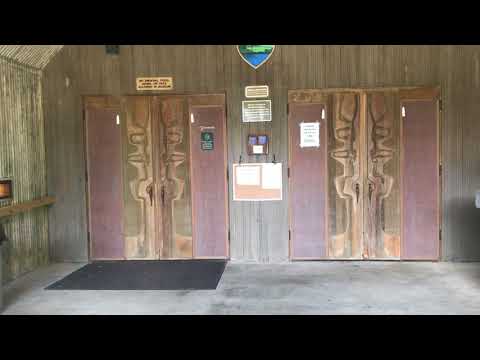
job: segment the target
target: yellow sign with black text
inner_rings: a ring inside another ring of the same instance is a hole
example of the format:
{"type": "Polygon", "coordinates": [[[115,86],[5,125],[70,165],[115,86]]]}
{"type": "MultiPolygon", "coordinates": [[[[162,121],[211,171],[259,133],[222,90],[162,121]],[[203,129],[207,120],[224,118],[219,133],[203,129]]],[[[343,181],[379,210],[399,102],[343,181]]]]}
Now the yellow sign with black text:
{"type": "Polygon", "coordinates": [[[136,87],[137,91],[148,90],[173,90],[173,77],[143,77],[136,79],[136,87]]]}

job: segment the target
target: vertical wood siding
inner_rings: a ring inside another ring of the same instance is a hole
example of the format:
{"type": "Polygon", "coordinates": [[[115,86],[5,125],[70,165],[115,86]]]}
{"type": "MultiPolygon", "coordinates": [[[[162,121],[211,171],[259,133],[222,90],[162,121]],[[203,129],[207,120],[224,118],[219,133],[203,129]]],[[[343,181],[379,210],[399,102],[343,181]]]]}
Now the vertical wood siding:
{"type": "Polygon", "coordinates": [[[233,202],[230,188],[230,202],[231,258],[261,262],[279,262],[288,260],[288,195],[286,165],[288,157],[287,118],[287,91],[293,89],[345,87],[440,86],[444,109],[442,116],[442,155],[444,163],[443,188],[443,232],[442,251],[444,260],[480,260],[480,243],[477,236],[480,232],[479,211],[474,206],[474,192],[480,185],[479,159],[480,155],[480,91],[479,65],[480,46],[328,46],[278,45],[269,61],[256,71],[241,60],[234,45],[214,46],[132,46],[122,45],[119,56],[106,55],[104,46],[67,46],[45,67],[43,85],[46,126],[48,189],[58,200],[50,213],[52,255],[57,260],[87,260],[87,235],[85,203],[85,185],[84,138],[81,95],[136,95],[135,78],[141,76],[174,76],[174,94],[193,93],[225,93],[227,105],[227,131],[229,168],[242,155],[245,162],[270,161],[275,153],[277,161],[284,163],[284,200],[276,202],[233,202]],[[273,115],[272,123],[241,123],[241,102],[245,85],[270,85],[273,115]],[[268,134],[271,142],[269,158],[247,155],[246,142],[247,133],[256,131],[268,134]],[[69,88],[65,85],[68,76],[69,88]]]}
{"type": "MultiPolygon", "coordinates": [[[[41,72],[9,62],[0,57],[0,177],[12,177],[14,197],[12,204],[24,202],[46,196],[46,183],[44,129],[43,115],[41,103],[41,72]]],[[[4,261],[3,265],[4,277],[3,281],[6,282],[49,262],[47,208],[40,208],[25,213],[2,219],[3,226],[8,239],[3,248],[4,261]]],[[[0,201],[0,206],[8,205],[6,201],[0,201]]]]}

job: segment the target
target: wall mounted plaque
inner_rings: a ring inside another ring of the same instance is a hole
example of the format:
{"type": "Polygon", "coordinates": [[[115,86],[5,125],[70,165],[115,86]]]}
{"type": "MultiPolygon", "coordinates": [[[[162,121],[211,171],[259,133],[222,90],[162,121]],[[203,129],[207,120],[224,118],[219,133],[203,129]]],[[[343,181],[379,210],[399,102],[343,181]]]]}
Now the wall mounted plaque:
{"type": "Polygon", "coordinates": [[[266,84],[261,86],[246,86],[245,89],[245,97],[248,98],[268,98],[269,94],[269,88],[266,84]]]}
{"type": "Polygon", "coordinates": [[[240,55],[245,62],[255,69],[257,69],[267,61],[272,55],[276,45],[237,45],[237,49],[240,55]]]}
{"type": "Polygon", "coordinates": [[[136,79],[136,87],[137,91],[150,90],[173,90],[173,77],[143,77],[136,79]]]}
{"type": "Polygon", "coordinates": [[[246,101],[242,101],[242,122],[263,122],[272,120],[271,107],[271,100],[250,100],[246,101]]]}

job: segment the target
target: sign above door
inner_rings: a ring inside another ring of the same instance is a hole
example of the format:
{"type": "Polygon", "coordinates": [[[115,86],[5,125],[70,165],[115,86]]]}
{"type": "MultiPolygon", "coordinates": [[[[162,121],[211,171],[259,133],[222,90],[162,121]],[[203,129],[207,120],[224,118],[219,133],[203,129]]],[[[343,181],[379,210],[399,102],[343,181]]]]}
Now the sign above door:
{"type": "Polygon", "coordinates": [[[245,62],[255,69],[257,69],[267,61],[272,55],[276,45],[237,45],[237,49],[240,55],[245,62]]]}
{"type": "Polygon", "coordinates": [[[136,91],[149,90],[173,90],[173,77],[140,77],[136,79],[136,91]]]}

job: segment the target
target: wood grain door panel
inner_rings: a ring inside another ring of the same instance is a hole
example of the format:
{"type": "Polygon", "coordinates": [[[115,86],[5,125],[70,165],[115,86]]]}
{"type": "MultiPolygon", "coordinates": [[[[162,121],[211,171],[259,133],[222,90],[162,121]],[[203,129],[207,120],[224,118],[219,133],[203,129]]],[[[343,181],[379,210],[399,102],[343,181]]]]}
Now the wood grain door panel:
{"type": "Polygon", "coordinates": [[[322,110],[327,109],[324,103],[307,103],[305,104],[291,104],[289,118],[289,139],[290,157],[289,161],[290,175],[290,229],[291,233],[290,256],[293,259],[325,258],[327,254],[327,226],[326,222],[327,214],[327,136],[326,120],[321,120],[322,110]],[[320,122],[320,148],[312,147],[300,148],[300,122],[316,122],[320,122]]]}
{"type": "Polygon", "coordinates": [[[404,116],[402,122],[402,148],[403,152],[402,171],[403,178],[402,195],[403,205],[402,209],[403,227],[402,258],[412,260],[439,260],[439,190],[440,186],[438,144],[439,135],[438,122],[438,110],[437,99],[409,100],[404,98],[401,104],[404,109],[404,116]]]}
{"type": "Polygon", "coordinates": [[[154,98],[154,151],[155,192],[154,197],[156,205],[156,229],[160,251],[160,258],[164,259],[183,258],[192,258],[193,254],[192,227],[192,211],[190,161],[190,134],[186,96],[159,96],[154,98]]]}
{"type": "Polygon", "coordinates": [[[227,214],[228,192],[226,173],[227,169],[226,148],[226,127],[225,104],[200,105],[195,103],[195,99],[190,99],[191,106],[189,105],[191,137],[190,135],[191,153],[192,201],[194,258],[228,258],[228,218],[227,214]],[[202,133],[207,135],[213,142],[202,144],[202,133]]]}
{"type": "Polygon", "coordinates": [[[87,157],[88,191],[90,241],[90,260],[113,259],[124,259],[123,221],[122,184],[122,162],[121,129],[117,122],[117,116],[120,112],[120,107],[118,103],[113,103],[107,98],[102,97],[86,99],[86,141],[87,157]]]}
{"type": "Polygon", "coordinates": [[[363,191],[360,143],[360,96],[354,93],[342,92],[329,95],[329,115],[328,168],[328,223],[329,227],[328,250],[328,258],[353,259],[360,259],[362,254],[363,204],[363,191]]]}
{"type": "Polygon", "coordinates": [[[152,127],[151,98],[147,96],[130,96],[122,98],[122,121],[124,132],[123,143],[124,149],[123,154],[124,160],[124,206],[126,257],[130,259],[156,259],[158,255],[155,233],[154,205],[153,200],[150,196],[154,180],[153,175],[152,152],[152,127]]]}
{"type": "Polygon", "coordinates": [[[364,188],[365,204],[365,243],[363,257],[373,259],[394,259],[400,257],[401,203],[400,184],[401,180],[400,157],[400,109],[398,91],[382,92],[378,91],[366,94],[366,99],[367,169],[364,188]]]}

